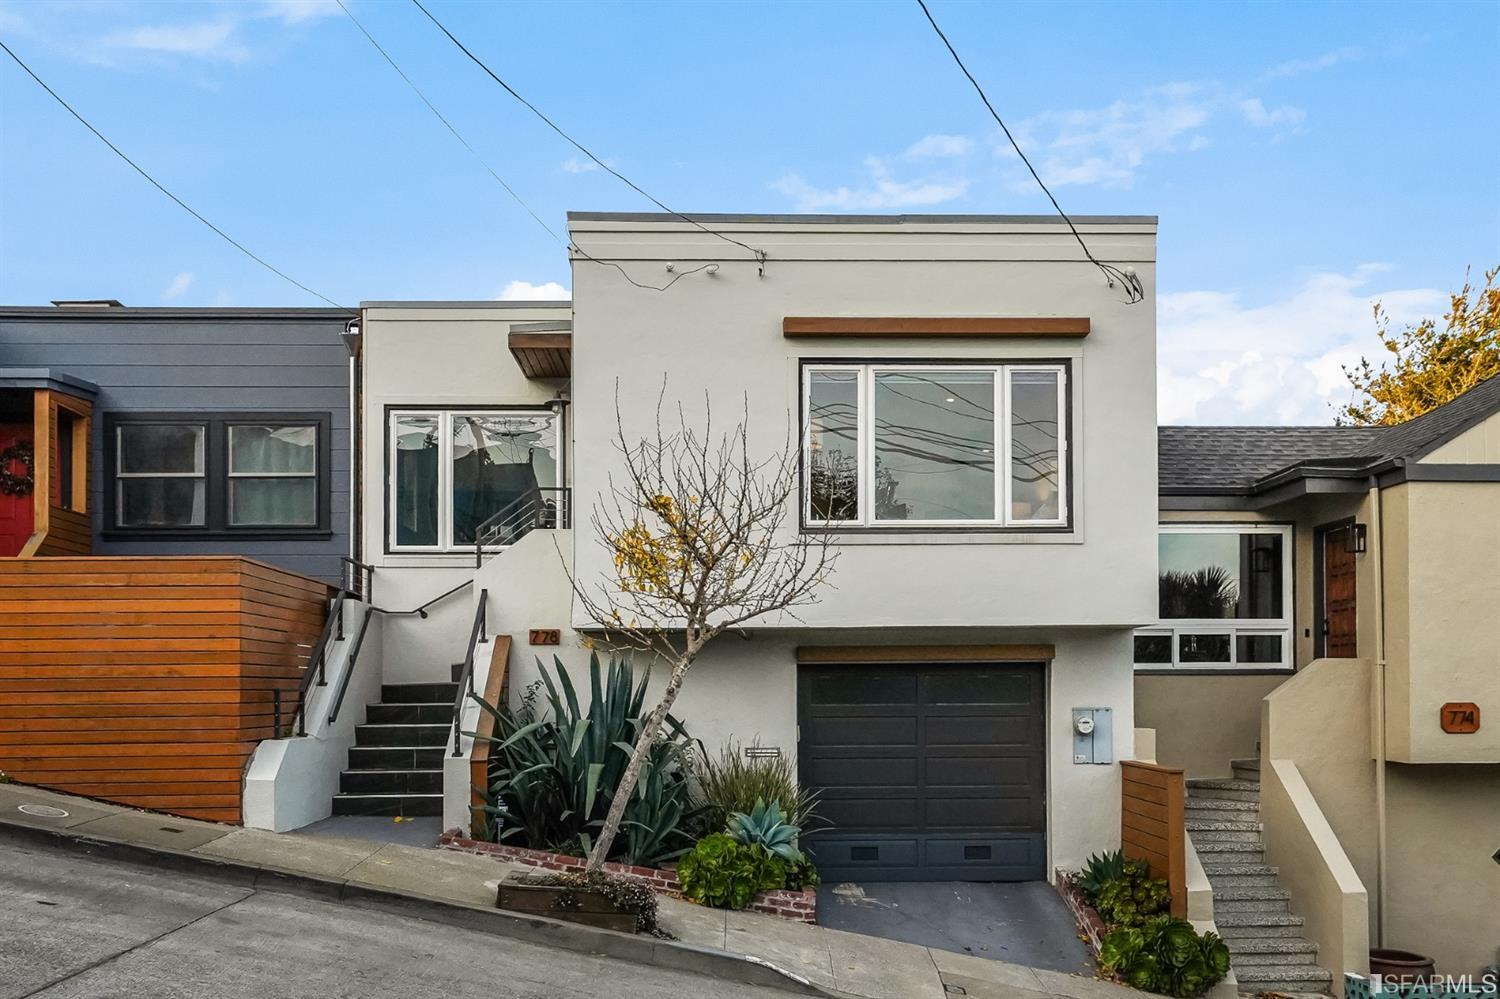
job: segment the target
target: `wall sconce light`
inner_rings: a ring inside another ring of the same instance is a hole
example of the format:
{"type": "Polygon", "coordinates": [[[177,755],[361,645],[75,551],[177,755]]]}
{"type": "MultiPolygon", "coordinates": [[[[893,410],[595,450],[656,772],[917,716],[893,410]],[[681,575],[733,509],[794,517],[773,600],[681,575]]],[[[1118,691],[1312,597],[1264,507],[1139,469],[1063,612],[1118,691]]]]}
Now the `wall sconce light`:
{"type": "Polygon", "coordinates": [[[1367,524],[1357,523],[1350,526],[1345,534],[1344,549],[1346,553],[1357,554],[1364,554],[1367,549],[1367,524]]]}

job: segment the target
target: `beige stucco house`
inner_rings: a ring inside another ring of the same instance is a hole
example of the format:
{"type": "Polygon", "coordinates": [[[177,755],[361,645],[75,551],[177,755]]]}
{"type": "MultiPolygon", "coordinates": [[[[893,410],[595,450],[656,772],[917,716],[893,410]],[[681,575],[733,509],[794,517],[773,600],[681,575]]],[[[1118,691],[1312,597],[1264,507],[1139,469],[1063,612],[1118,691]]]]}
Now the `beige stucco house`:
{"type": "Polygon", "coordinates": [[[1368,944],[1428,953],[1445,972],[1469,973],[1500,960],[1500,673],[1500,377],[1417,419],[1392,428],[1165,427],[1160,430],[1159,619],[1135,641],[1137,724],[1156,730],[1158,759],[1202,778],[1254,777],[1249,766],[1232,762],[1257,757],[1266,855],[1330,970],[1359,970],[1368,944]]]}

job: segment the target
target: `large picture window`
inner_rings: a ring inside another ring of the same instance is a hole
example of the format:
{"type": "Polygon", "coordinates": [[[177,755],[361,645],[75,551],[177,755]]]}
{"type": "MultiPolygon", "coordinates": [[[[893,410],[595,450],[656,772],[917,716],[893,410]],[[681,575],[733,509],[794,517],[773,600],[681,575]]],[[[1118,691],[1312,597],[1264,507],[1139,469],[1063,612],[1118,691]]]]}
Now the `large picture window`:
{"type": "Polygon", "coordinates": [[[1290,669],[1292,661],[1291,637],[1291,528],[1277,525],[1189,525],[1164,524],[1159,531],[1159,625],[1136,632],[1134,661],[1139,669],[1290,669]]]}
{"type": "Polygon", "coordinates": [[[971,526],[1006,527],[1067,527],[1067,370],[1062,364],[919,365],[905,364],[811,364],[804,367],[804,521],[811,526],[914,527],[971,526]]]}
{"type": "Polygon", "coordinates": [[[392,551],[457,551],[475,545],[477,528],[494,515],[540,490],[560,486],[561,462],[557,414],[551,411],[489,410],[402,410],[389,413],[389,543],[392,551]]]}
{"type": "Polygon", "coordinates": [[[327,475],[329,423],[327,414],[150,414],[118,413],[106,415],[107,533],[119,536],[198,536],[250,534],[295,535],[328,531],[327,475]]]}

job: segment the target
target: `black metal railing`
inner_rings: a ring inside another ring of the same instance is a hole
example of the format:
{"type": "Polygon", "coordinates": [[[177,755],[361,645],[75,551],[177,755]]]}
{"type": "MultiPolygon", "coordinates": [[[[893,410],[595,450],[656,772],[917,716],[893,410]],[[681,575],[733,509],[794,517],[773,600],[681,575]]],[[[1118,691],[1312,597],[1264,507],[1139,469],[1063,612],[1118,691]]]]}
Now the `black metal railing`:
{"type": "MultiPolygon", "coordinates": [[[[326,668],[331,642],[344,640],[344,605],[350,594],[348,590],[341,588],[331,604],[325,624],[299,684],[297,706],[294,718],[297,736],[306,736],[306,707],[309,690],[316,680],[316,686],[326,686],[326,668]]],[[[279,703],[277,706],[275,723],[276,737],[281,738],[279,703]]]]}
{"type": "Polygon", "coordinates": [[[485,550],[513,545],[533,530],[544,529],[565,529],[570,526],[571,508],[571,490],[566,487],[537,487],[521,495],[481,523],[475,530],[475,566],[482,566],[485,550]]]}
{"type": "Polygon", "coordinates": [[[453,712],[453,757],[462,756],[460,737],[463,705],[468,696],[476,693],[473,688],[474,661],[477,645],[486,642],[486,620],[487,590],[481,590],[458,683],[458,688],[455,696],[453,712]]]}
{"type": "Polygon", "coordinates": [[[357,666],[358,656],[370,623],[376,612],[372,607],[362,619],[349,653],[347,664],[341,675],[328,716],[328,721],[330,725],[336,721],[351,679],[357,666]]]}
{"type": "Polygon", "coordinates": [[[375,567],[349,557],[341,557],[341,587],[365,601],[370,603],[372,599],[375,567]]]}

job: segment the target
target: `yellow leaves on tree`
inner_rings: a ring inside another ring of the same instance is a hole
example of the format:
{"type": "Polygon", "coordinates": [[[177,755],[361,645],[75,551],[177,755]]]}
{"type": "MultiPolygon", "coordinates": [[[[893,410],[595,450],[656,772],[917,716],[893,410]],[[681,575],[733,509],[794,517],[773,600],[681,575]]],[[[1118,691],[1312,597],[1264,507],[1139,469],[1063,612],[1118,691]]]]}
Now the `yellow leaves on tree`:
{"type": "Polygon", "coordinates": [[[723,526],[711,512],[703,509],[696,495],[679,500],[659,494],[641,501],[641,516],[622,530],[608,536],[617,577],[624,590],[664,597],[680,590],[688,574],[694,572],[714,572],[737,563],[739,568],[746,568],[755,560],[752,547],[727,542],[723,526]]]}
{"type": "Polygon", "coordinates": [[[1355,400],[1337,412],[1337,422],[1344,425],[1391,425],[1405,422],[1455,398],[1481,382],[1500,373],[1500,285],[1496,285],[1499,267],[1486,271],[1484,287],[1475,290],[1467,279],[1461,290],[1453,295],[1442,328],[1430,318],[1392,333],[1388,314],[1378,302],[1374,308],[1378,338],[1394,360],[1376,367],[1364,357],[1354,369],[1345,368],[1345,374],[1355,392],[1355,400]]]}

